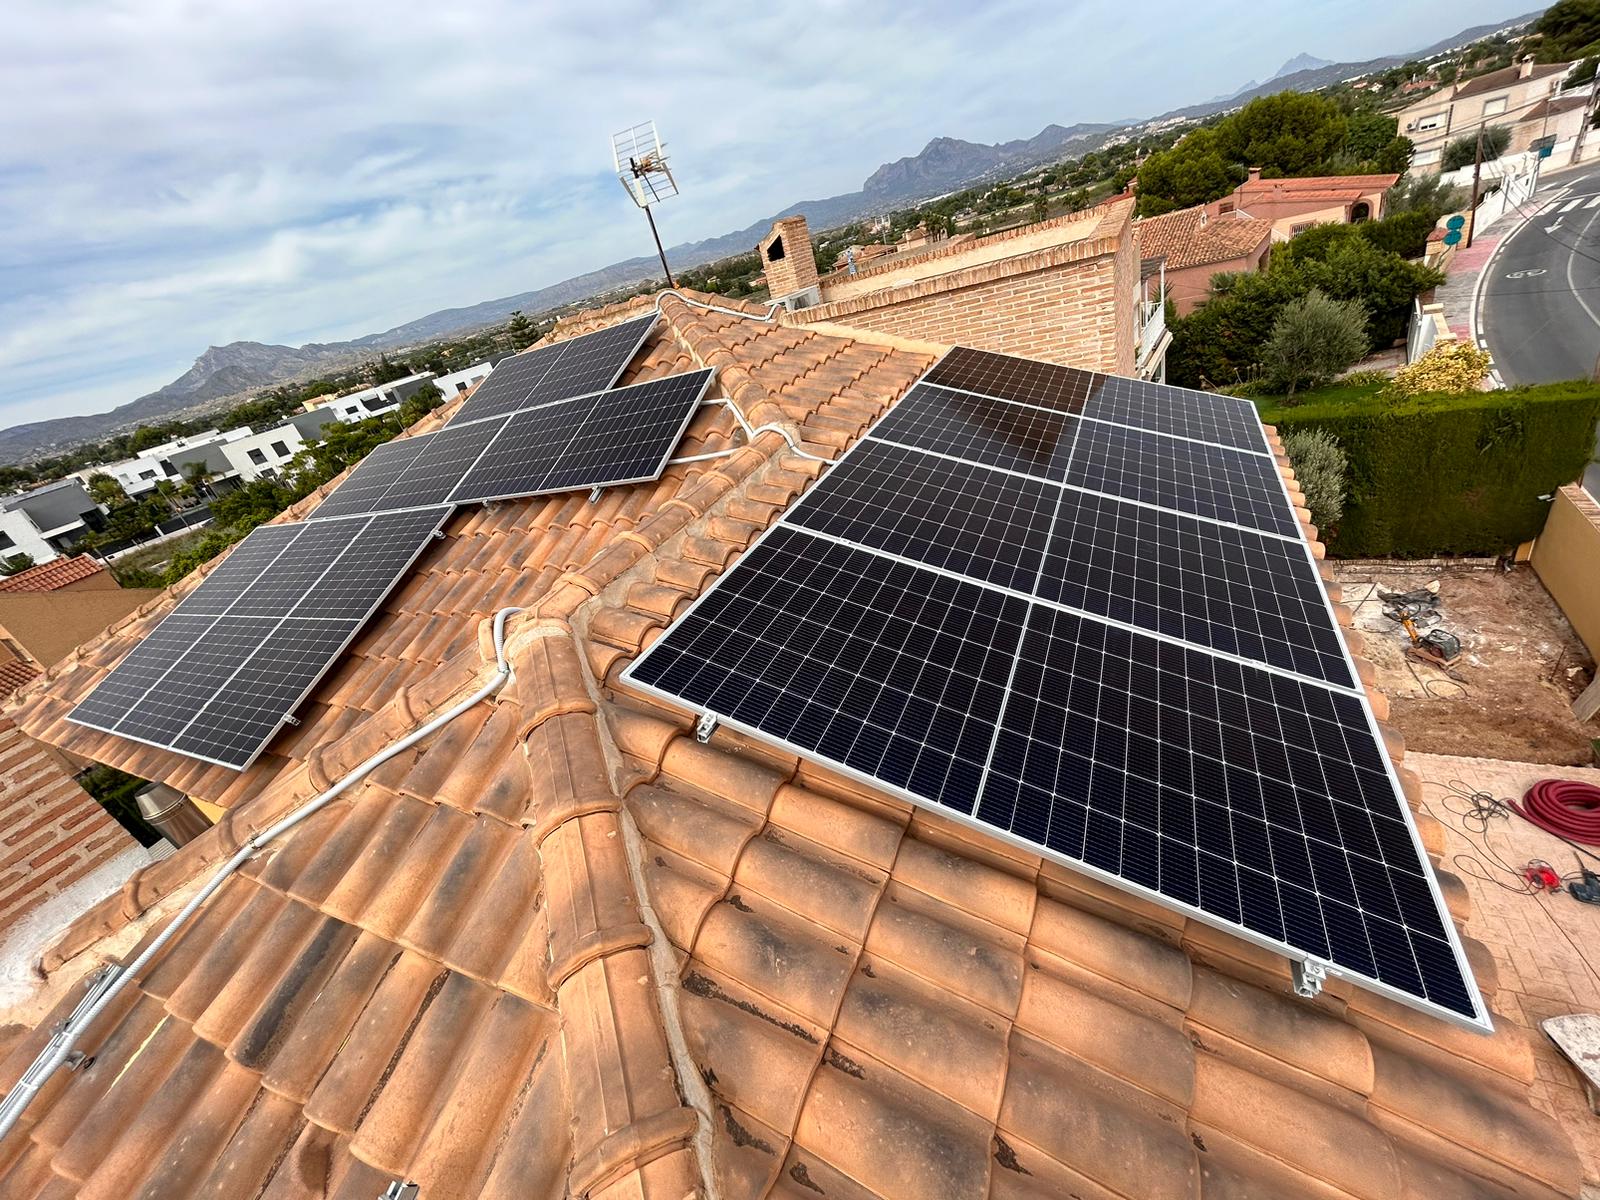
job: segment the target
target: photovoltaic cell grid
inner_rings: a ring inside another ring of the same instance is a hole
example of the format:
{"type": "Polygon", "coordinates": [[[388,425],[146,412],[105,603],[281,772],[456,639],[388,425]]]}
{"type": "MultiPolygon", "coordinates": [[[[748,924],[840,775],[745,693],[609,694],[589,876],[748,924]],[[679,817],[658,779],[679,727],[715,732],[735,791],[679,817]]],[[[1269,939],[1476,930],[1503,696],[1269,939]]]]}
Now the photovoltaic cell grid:
{"type": "MultiPolygon", "coordinates": [[[[1478,1029],[1488,1018],[1430,872],[1258,423],[1259,451],[1187,440],[1191,433],[1119,428],[1069,412],[1080,400],[1058,368],[1022,372],[1014,359],[955,350],[926,378],[1025,391],[1025,405],[920,383],[623,675],[627,682],[898,792],[1290,955],[1478,1029]],[[1040,424],[1011,411],[1025,406],[1063,419],[1040,424]]],[[[1140,421],[1163,421],[1160,385],[1142,385],[1140,421]]]]}
{"type": "Polygon", "coordinates": [[[453,423],[438,431],[386,445],[408,447],[373,462],[382,447],[361,464],[308,518],[310,523],[356,514],[484,501],[589,487],[614,486],[658,477],[714,377],[714,369],[706,368],[463,424],[453,423]]]}
{"type": "Polygon", "coordinates": [[[989,352],[956,347],[925,375],[923,382],[1112,423],[1254,451],[1266,451],[1265,434],[1249,401],[1056,365],[989,352]]]}
{"type": "Polygon", "coordinates": [[[76,723],[241,770],[254,760],[437,531],[450,510],[443,508],[268,527],[255,530],[95,687],[68,717],[76,723]]]}
{"type": "Polygon", "coordinates": [[[450,424],[459,425],[610,388],[616,383],[658,320],[653,311],[646,316],[502,360],[455,415],[450,424]]]}

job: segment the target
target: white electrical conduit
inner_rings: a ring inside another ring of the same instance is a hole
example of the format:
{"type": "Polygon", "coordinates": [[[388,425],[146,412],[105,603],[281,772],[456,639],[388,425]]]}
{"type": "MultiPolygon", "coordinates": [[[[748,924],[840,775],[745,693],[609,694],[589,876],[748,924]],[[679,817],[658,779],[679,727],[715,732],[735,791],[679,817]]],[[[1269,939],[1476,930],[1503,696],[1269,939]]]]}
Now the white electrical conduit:
{"type": "Polygon", "coordinates": [[[521,608],[507,606],[494,615],[493,640],[497,669],[493,677],[467,698],[361,763],[331,787],[272,825],[252,836],[176,915],[158,937],[134,961],[122,966],[108,964],[105,971],[0,1105],[0,1140],[11,1131],[33,1098],[61,1065],[72,1056],[74,1043],[126,985],[135,978],[222,884],[261,848],[312,816],[383,764],[439,730],[499,690],[511,678],[511,668],[504,651],[505,622],[521,608]]]}

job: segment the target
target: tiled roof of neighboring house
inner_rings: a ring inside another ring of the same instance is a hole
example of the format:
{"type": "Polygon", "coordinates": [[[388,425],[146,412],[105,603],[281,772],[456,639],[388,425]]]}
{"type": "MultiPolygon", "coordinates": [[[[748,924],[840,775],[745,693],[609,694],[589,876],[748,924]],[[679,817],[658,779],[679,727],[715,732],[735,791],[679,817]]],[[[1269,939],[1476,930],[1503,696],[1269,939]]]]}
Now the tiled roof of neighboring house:
{"type": "MultiPolygon", "coordinates": [[[[1465,98],[1510,87],[1523,80],[1518,64],[1513,65],[1473,78],[1458,86],[1453,95],[1455,99],[1465,98]]],[[[1565,73],[1571,64],[1565,63],[1534,65],[1528,79],[1539,79],[1554,74],[1565,73]]]]}
{"type": "Polygon", "coordinates": [[[1398,174],[1363,175],[1260,179],[1252,179],[1240,185],[1235,194],[1241,204],[1247,205],[1253,200],[1264,198],[1350,203],[1376,191],[1385,191],[1399,180],[1398,174]]]}
{"type": "Polygon", "coordinates": [[[1165,257],[1168,272],[1239,259],[1257,252],[1271,238],[1272,224],[1265,220],[1231,215],[1208,218],[1203,205],[1156,216],[1140,218],[1137,224],[1140,252],[1145,257],[1165,257]]]}
{"type": "Polygon", "coordinates": [[[42,672],[39,668],[28,662],[19,659],[0,663],[0,700],[10,697],[16,691],[39,676],[42,672]]]}
{"type": "Polygon", "coordinates": [[[1585,94],[1578,94],[1543,100],[1532,106],[1518,123],[1542,119],[1587,107],[1590,98],[1585,94]]]}
{"type": "MultiPolygon", "coordinates": [[[[53,1081],[0,1151],[0,1195],[373,1198],[394,1178],[417,1180],[423,1200],[508,1196],[664,1200],[707,1194],[779,1200],[1078,1196],[1086,1200],[1334,1198],[1540,1200],[1577,1195],[1582,1170],[1563,1130],[1524,1099],[1534,1062],[1521,1026],[1480,1038],[1334,981],[1314,1003],[1293,999],[1283,959],[725,731],[700,745],[681,715],[615,689],[619,671],[817,477],[820,468],[769,434],[725,459],[673,468],[659,482],[460,511],[289,736],[230,788],[180,759],[90,740],[61,716],[169,605],[144,613],[33,688],[17,716],[30,729],[92,757],[123,756],[175,784],[202,782],[233,806],[223,822],[80,919],[44,963],[60,975],[87,970],[93,946],[400,734],[469,693],[493,670],[484,617],[509,602],[528,609],[510,625],[513,682],[253,859],[117,1001],[83,1045],[90,1064],[53,1081]]],[[[705,363],[755,424],[781,421],[826,455],[848,445],[932,362],[932,354],[713,313],[664,298],[665,317],[631,373],[643,378],[705,363]]],[[[75,987],[0,1067],[0,1085],[11,1083],[81,994],[75,987]]],[[[684,454],[735,445],[730,413],[708,407],[692,423],[684,454]]],[[[573,333],[638,310],[624,304],[565,325],[573,333]]],[[[1492,1004],[1495,966],[1468,941],[1492,1004]]],[[[1441,827],[1419,812],[1419,828],[1436,855],[1441,827]]],[[[1443,883],[1459,918],[1465,893],[1448,874],[1443,883]]]]}
{"type": "Polygon", "coordinates": [[[0,578],[0,592],[49,592],[93,576],[105,570],[105,566],[90,556],[85,554],[58,558],[26,569],[8,577],[0,578]]]}

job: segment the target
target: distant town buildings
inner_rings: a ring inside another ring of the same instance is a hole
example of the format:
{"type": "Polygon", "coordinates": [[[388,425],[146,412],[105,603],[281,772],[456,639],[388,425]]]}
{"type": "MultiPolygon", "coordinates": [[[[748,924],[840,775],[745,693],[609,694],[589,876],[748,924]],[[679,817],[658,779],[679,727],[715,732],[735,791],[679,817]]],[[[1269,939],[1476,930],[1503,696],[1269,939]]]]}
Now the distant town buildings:
{"type": "Polygon", "coordinates": [[[0,497],[0,559],[25,554],[36,563],[46,562],[68,552],[92,529],[100,523],[103,513],[79,479],[69,477],[15,495],[0,497]]]}
{"type": "Polygon", "coordinates": [[[1513,133],[1507,153],[1524,151],[1540,138],[1554,136],[1556,144],[1575,139],[1582,126],[1583,112],[1594,89],[1593,82],[1574,95],[1560,96],[1562,84],[1576,63],[1537,64],[1529,57],[1514,65],[1445,87],[1411,102],[1396,113],[1399,133],[1413,142],[1412,167],[1430,173],[1438,171],[1445,147],[1452,141],[1492,126],[1508,126],[1513,133]]]}

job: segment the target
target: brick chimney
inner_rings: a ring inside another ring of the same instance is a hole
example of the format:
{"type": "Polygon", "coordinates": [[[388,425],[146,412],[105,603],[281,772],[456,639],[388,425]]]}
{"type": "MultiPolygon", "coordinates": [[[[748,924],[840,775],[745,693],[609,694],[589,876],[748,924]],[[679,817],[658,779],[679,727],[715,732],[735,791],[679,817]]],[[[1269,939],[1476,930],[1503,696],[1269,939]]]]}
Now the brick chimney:
{"type": "Polygon", "coordinates": [[[1262,168],[1258,167],[1250,167],[1248,170],[1248,182],[1259,182],[1262,175],[1262,168]]]}
{"type": "Polygon", "coordinates": [[[1519,78],[1524,79],[1529,78],[1533,72],[1535,61],[1533,55],[1528,55],[1521,59],[1519,65],[1519,78]]]}
{"type": "Polygon", "coordinates": [[[770,296],[776,299],[815,288],[819,280],[813,248],[805,218],[797,215],[776,222],[768,236],[759,244],[758,249],[770,296]]]}

